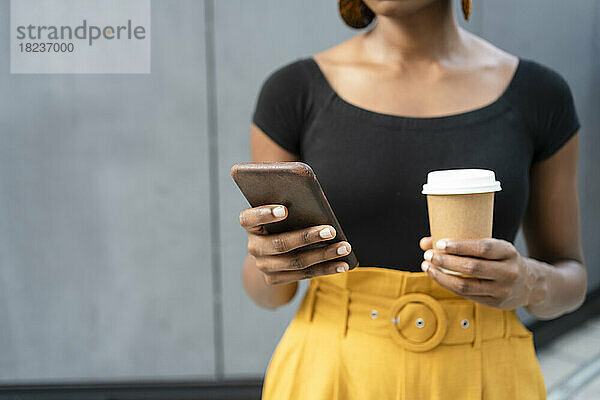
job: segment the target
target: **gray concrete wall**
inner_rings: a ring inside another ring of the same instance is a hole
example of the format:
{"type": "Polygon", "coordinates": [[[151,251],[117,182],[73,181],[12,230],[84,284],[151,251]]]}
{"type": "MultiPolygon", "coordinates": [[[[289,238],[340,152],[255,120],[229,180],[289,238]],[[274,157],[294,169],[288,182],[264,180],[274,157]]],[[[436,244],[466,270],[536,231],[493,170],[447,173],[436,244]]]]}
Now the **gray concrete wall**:
{"type": "MultiPolygon", "coordinates": [[[[251,115],[259,87],[268,74],[284,63],[318,52],[354,35],[338,18],[335,1],[154,0],[152,4],[152,75],[9,75],[8,56],[0,66],[0,355],[0,381],[78,379],[261,377],[277,342],[296,309],[307,282],[292,303],[274,312],[256,307],[243,292],[240,275],[247,239],[236,218],[246,203],[228,174],[232,163],[250,160],[249,133],[251,115]],[[221,281],[212,282],[215,267],[221,281]]],[[[571,85],[582,124],[579,179],[584,247],[590,270],[590,288],[600,284],[599,259],[600,214],[595,200],[600,194],[600,181],[593,175],[598,167],[600,108],[600,3],[594,0],[560,1],[474,0],[472,20],[461,24],[508,51],[546,64],[562,73],[571,85]]],[[[0,53],[8,55],[9,0],[0,0],[0,53]]],[[[516,246],[526,254],[521,234],[516,246]]]]}
{"type": "MultiPolygon", "coordinates": [[[[192,375],[210,378],[214,377],[213,326],[210,251],[208,169],[203,3],[192,0],[179,0],[175,3],[160,0],[152,3],[152,75],[9,75],[8,56],[0,64],[0,380],[97,379],[192,375]],[[178,40],[183,36],[197,40],[178,40]]],[[[0,54],[9,55],[9,0],[0,1],[0,54]]]]}

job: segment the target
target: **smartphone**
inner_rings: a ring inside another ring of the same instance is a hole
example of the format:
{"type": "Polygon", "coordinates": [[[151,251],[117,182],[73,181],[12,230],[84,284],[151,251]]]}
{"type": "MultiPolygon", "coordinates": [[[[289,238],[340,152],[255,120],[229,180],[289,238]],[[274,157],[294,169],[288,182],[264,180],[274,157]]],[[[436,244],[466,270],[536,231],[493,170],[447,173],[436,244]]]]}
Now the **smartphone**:
{"type": "MultiPolygon", "coordinates": [[[[282,204],[288,208],[288,216],[283,220],[264,225],[268,233],[277,233],[300,229],[318,225],[328,225],[333,226],[337,235],[331,239],[301,247],[302,250],[323,247],[341,241],[348,241],[312,169],[308,164],[301,162],[252,162],[248,163],[237,163],[231,167],[231,176],[252,208],[267,204],[282,204]]],[[[334,259],[345,261],[351,270],[359,265],[353,250],[348,255],[334,259]]]]}

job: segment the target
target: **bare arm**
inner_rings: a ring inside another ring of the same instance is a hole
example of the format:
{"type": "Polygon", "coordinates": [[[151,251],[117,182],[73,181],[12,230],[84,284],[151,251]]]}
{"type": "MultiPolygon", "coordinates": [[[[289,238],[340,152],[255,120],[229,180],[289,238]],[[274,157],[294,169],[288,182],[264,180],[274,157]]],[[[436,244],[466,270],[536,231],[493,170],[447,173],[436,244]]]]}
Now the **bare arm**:
{"type": "Polygon", "coordinates": [[[530,174],[530,198],[523,225],[523,229],[530,255],[526,260],[532,270],[537,271],[539,283],[527,310],[540,319],[551,319],[576,309],[584,302],[587,288],[587,275],[581,242],[580,223],[577,183],[578,133],[548,159],[533,165],[530,174]]]}

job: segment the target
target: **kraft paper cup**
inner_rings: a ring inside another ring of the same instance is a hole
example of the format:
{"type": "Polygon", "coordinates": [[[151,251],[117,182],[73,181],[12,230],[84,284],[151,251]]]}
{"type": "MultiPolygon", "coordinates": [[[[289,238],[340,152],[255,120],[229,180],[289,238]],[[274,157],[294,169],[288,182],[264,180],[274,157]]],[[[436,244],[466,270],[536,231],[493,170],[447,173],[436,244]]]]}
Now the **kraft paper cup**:
{"type": "MultiPolygon", "coordinates": [[[[492,234],[494,196],[496,191],[501,191],[500,182],[496,181],[494,171],[482,169],[452,169],[433,171],[427,174],[427,183],[423,185],[422,193],[427,195],[430,230],[434,249],[436,241],[443,238],[458,239],[472,239],[489,238],[492,234]]],[[[440,268],[447,274],[470,277],[458,272],[440,268]]]]}

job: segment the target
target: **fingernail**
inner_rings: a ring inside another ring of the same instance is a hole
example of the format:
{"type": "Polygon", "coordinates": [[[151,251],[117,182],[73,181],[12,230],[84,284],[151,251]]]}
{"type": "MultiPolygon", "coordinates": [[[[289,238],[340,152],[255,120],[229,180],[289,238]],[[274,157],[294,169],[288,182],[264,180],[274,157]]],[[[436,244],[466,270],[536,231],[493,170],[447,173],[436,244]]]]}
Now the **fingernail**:
{"type": "Polygon", "coordinates": [[[348,247],[344,245],[337,248],[337,254],[339,255],[343,255],[349,253],[348,247]]]}
{"type": "Polygon", "coordinates": [[[337,273],[338,271],[339,273],[348,271],[348,265],[343,265],[345,266],[338,266],[336,269],[337,273]]]}
{"type": "Polygon", "coordinates": [[[331,230],[329,228],[325,228],[321,230],[320,229],[319,236],[322,238],[329,238],[333,237],[332,234],[331,230]]]}
{"type": "Polygon", "coordinates": [[[447,244],[445,240],[438,240],[436,243],[436,248],[441,249],[439,250],[444,250],[446,248],[447,244]]]}
{"type": "Polygon", "coordinates": [[[284,207],[280,206],[278,206],[274,208],[272,212],[275,217],[284,217],[285,215],[285,211],[284,207]]]}
{"type": "Polygon", "coordinates": [[[421,267],[424,272],[427,272],[428,268],[429,270],[429,265],[426,261],[422,262],[421,267]]]}
{"type": "Polygon", "coordinates": [[[429,249],[430,250],[425,251],[424,255],[424,259],[428,261],[432,261],[433,251],[429,249]]]}

